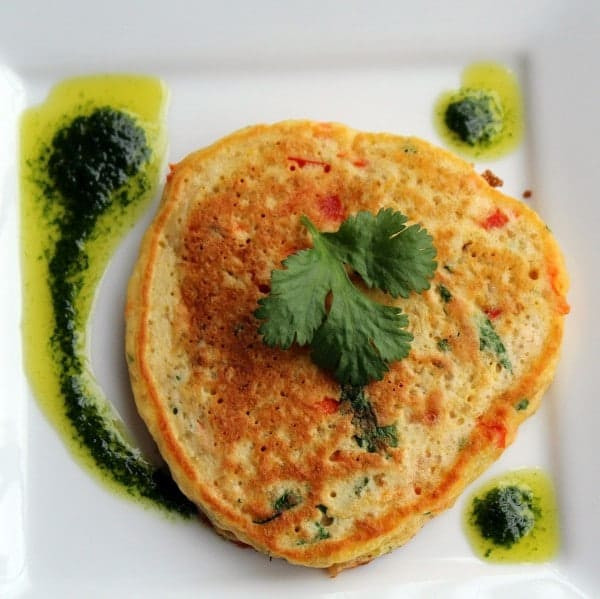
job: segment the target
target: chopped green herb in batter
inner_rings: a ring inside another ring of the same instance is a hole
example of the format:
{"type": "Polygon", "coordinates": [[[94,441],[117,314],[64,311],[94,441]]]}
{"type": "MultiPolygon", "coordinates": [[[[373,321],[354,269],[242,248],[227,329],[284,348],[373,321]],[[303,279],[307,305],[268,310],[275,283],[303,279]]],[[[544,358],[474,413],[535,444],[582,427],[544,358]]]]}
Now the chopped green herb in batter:
{"type": "Polygon", "coordinates": [[[444,338],[445,339],[441,339],[437,342],[437,346],[440,351],[446,352],[450,350],[450,347],[448,339],[444,338]]]}
{"type": "Polygon", "coordinates": [[[445,286],[441,284],[437,286],[437,290],[441,298],[444,303],[447,303],[451,301],[453,297],[451,293],[445,286]]]}
{"type": "Polygon", "coordinates": [[[499,364],[507,370],[512,371],[512,366],[505,347],[489,318],[484,317],[479,327],[480,351],[489,351],[495,355],[498,359],[499,364]]]}
{"type": "Polygon", "coordinates": [[[525,398],[523,398],[514,405],[515,409],[518,411],[522,411],[527,409],[529,405],[529,400],[525,398]]]}
{"type": "Polygon", "coordinates": [[[397,447],[398,443],[397,430],[395,424],[384,426],[379,425],[372,405],[366,396],[362,387],[354,387],[347,385],[342,388],[341,401],[347,401],[352,409],[353,415],[352,422],[357,430],[357,434],[354,437],[359,447],[364,448],[371,453],[384,450],[387,447],[397,447]]]}
{"type": "Polygon", "coordinates": [[[314,523],[317,529],[317,532],[314,540],[318,541],[327,539],[331,536],[329,532],[321,523],[317,522],[314,523]]]}
{"type": "Polygon", "coordinates": [[[363,491],[367,486],[369,482],[369,477],[363,477],[359,482],[355,484],[354,488],[354,492],[357,497],[360,497],[363,491]]]}
{"type": "Polygon", "coordinates": [[[302,499],[300,495],[292,491],[286,490],[274,501],[272,506],[274,511],[271,515],[261,519],[253,520],[253,523],[258,524],[265,524],[281,516],[283,512],[297,506],[301,503],[302,499]]]}
{"type": "Polygon", "coordinates": [[[274,510],[277,512],[282,512],[290,509],[298,505],[301,501],[301,497],[297,494],[292,491],[285,491],[281,496],[277,498],[273,505],[274,510]]]}

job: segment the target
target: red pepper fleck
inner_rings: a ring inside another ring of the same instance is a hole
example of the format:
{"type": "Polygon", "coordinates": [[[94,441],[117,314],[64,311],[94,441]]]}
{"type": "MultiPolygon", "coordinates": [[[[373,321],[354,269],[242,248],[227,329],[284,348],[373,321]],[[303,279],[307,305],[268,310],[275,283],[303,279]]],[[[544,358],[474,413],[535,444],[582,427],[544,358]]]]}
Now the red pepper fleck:
{"type": "Polygon", "coordinates": [[[353,165],[360,168],[365,167],[369,164],[368,160],[362,158],[354,161],[353,160],[353,165]]]}
{"type": "Polygon", "coordinates": [[[290,156],[287,159],[297,164],[299,168],[303,168],[307,165],[313,165],[322,166],[325,173],[329,173],[331,169],[331,165],[325,162],[297,157],[290,156]]]}
{"type": "Polygon", "coordinates": [[[325,397],[325,398],[316,404],[319,411],[325,414],[332,414],[337,412],[339,408],[339,402],[333,398],[329,397],[325,397]]]}
{"type": "Polygon", "coordinates": [[[486,308],[484,311],[487,316],[492,320],[496,318],[501,315],[503,311],[502,308],[486,308]]]}
{"type": "Polygon", "coordinates": [[[497,210],[489,216],[483,221],[482,226],[487,230],[494,228],[500,228],[504,226],[510,219],[499,209],[495,209],[497,210]]]}
{"type": "Polygon", "coordinates": [[[345,217],[345,210],[338,196],[336,195],[332,195],[319,198],[318,201],[318,205],[321,212],[327,219],[338,221],[343,221],[345,217]]]}

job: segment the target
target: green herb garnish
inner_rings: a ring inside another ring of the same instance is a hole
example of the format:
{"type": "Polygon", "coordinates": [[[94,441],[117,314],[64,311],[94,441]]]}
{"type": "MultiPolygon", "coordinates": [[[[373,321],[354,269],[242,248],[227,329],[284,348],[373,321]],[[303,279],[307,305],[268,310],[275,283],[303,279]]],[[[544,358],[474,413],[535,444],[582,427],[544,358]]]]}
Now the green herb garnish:
{"type": "Polygon", "coordinates": [[[447,303],[451,301],[453,297],[451,293],[445,286],[441,284],[437,286],[437,290],[441,298],[444,303],[447,303]]]}
{"type": "Polygon", "coordinates": [[[527,409],[529,405],[529,400],[526,398],[521,399],[521,400],[514,404],[514,408],[518,411],[526,410],[527,409]]]}
{"type": "Polygon", "coordinates": [[[253,524],[265,524],[281,516],[283,512],[292,508],[300,504],[302,499],[298,494],[292,491],[286,490],[274,501],[272,506],[274,511],[272,514],[264,518],[253,520],[253,524]]]}
{"type": "Polygon", "coordinates": [[[383,426],[378,425],[378,420],[371,403],[364,393],[364,389],[360,387],[343,386],[341,400],[349,403],[353,413],[352,423],[358,431],[354,438],[359,447],[364,448],[371,453],[385,449],[387,447],[398,447],[398,436],[395,424],[383,426]]]}
{"type": "Polygon", "coordinates": [[[314,523],[317,529],[317,532],[313,540],[316,541],[324,540],[330,538],[330,534],[321,523],[317,522],[314,523]]]}
{"type": "Polygon", "coordinates": [[[437,346],[440,351],[446,352],[450,350],[450,347],[448,339],[444,338],[442,339],[441,339],[437,342],[437,346]]]}
{"type": "Polygon", "coordinates": [[[333,372],[339,382],[357,386],[381,379],[392,361],[401,360],[408,355],[413,336],[405,330],[409,321],[400,308],[383,305],[369,298],[356,287],[349,277],[346,265],[360,275],[367,287],[380,289],[395,297],[408,297],[411,292],[421,292],[427,289],[436,267],[435,252],[430,234],[418,225],[406,226],[407,217],[390,209],[383,209],[375,216],[368,212],[360,212],[346,220],[335,233],[320,233],[305,215],[301,221],[313,236],[313,248],[294,253],[283,261],[284,270],[272,270],[270,295],[260,300],[254,316],[263,321],[259,329],[265,345],[287,349],[295,342],[312,347],[312,359],[318,365],[333,372]],[[328,310],[326,301],[329,295],[332,299],[328,310]]]}
{"type": "Polygon", "coordinates": [[[291,508],[296,506],[300,503],[301,499],[297,494],[291,491],[285,491],[281,496],[277,498],[273,505],[273,507],[276,512],[280,512],[291,509],[291,508]]]}
{"type": "Polygon", "coordinates": [[[495,354],[498,359],[498,363],[507,370],[512,371],[512,366],[505,347],[489,318],[484,318],[479,327],[480,350],[483,351],[487,350],[495,354]]]}
{"type": "Polygon", "coordinates": [[[355,484],[354,488],[354,492],[357,497],[360,497],[362,492],[367,486],[369,482],[369,477],[364,476],[360,481],[355,484]]]}

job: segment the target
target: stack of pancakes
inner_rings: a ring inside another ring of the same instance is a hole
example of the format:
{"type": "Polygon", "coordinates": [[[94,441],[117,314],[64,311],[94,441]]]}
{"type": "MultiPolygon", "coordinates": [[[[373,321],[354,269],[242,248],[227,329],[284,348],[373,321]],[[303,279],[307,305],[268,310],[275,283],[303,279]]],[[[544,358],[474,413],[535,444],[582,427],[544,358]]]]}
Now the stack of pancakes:
{"type": "Polygon", "coordinates": [[[180,488],[224,535],[298,564],[329,569],[331,573],[366,562],[405,543],[432,517],[451,506],[463,488],[495,461],[514,438],[519,424],[536,410],[556,367],[562,333],[567,279],[561,254],[547,227],[530,208],[492,188],[468,163],[419,139],[359,132],[341,125],[301,121],[247,128],[191,155],[172,168],[159,211],[147,234],[129,288],[127,308],[127,347],[136,404],[180,488]],[[363,388],[380,425],[396,426],[398,444],[371,452],[357,443],[352,411],[333,377],[311,362],[309,349],[295,346],[286,351],[263,345],[254,313],[258,300],[269,292],[270,275],[289,254],[311,246],[311,238],[299,218],[306,214],[321,231],[336,231],[347,216],[363,210],[375,213],[384,207],[398,210],[432,234],[439,264],[428,291],[395,300],[376,290],[362,289],[378,301],[399,306],[407,314],[414,339],[409,357],[393,364],[384,378],[363,388]]]}

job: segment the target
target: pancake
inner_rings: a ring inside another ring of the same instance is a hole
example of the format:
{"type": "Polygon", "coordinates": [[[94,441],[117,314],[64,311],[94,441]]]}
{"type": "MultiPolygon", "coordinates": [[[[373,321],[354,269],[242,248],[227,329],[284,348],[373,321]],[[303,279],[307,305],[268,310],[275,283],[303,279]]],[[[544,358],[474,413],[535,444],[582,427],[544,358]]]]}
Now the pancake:
{"type": "Polygon", "coordinates": [[[535,412],[554,372],[559,354],[568,283],[561,253],[548,228],[529,207],[493,188],[464,161],[417,138],[359,132],[338,124],[293,121],[243,129],[173,165],[158,213],[146,235],[128,288],[126,345],[135,402],[181,490],[196,504],[222,534],[293,563],[337,571],[366,562],[405,543],[430,519],[452,505],[463,489],[497,459],[514,438],[521,422],[535,412]],[[299,219],[306,214],[321,231],[336,231],[345,218],[360,211],[378,212],[383,207],[401,211],[413,223],[420,223],[433,236],[438,266],[428,291],[396,299],[366,287],[363,292],[406,313],[414,339],[408,358],[392,364],[384,378],[361,389],[341,388],[331,375],[312,364],[309,347],[269,348],[261,341],[254,312],[258,301],[269,292],[270,274],[289,254],[311,246],[311,237],[299,219]],[[355,409],[358,401],[378,427],[395,433],[371,443],[361,442],[362,419],[355,409]]]}

